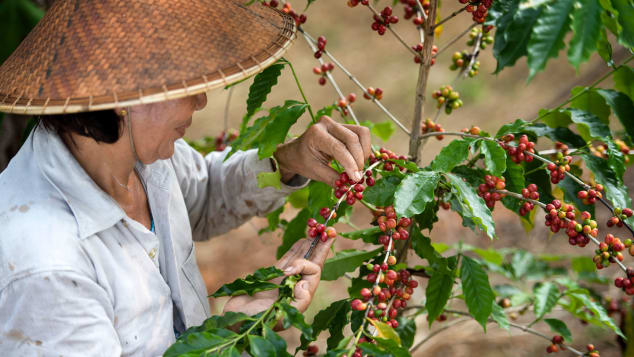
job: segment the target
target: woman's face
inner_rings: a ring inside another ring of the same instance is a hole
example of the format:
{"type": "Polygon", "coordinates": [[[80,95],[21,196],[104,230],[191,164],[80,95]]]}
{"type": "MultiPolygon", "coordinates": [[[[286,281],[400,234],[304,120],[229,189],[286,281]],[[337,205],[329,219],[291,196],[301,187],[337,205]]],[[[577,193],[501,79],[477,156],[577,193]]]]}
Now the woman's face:
{"type": "Polygon", "coordinates": [[[195,111],[203,109],[207,103],[206,93],[185,98],[131,107],[130,114],[134,144],[138,156],[141,162],[148,164],[160,159],[168,159],[174,154],[174,142],[184,136],[186,129],[192,124],[192,116],[195,111]]]}

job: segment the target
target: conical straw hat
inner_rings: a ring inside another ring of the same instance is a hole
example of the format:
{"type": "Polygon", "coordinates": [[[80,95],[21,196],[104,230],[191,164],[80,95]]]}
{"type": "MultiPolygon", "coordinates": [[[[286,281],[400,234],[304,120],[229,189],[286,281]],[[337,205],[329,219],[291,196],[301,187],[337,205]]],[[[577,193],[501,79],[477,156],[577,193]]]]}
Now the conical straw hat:
{"type": "Polygon", "coordinates": [[[204,92],[217,87],[230,84],[259,72],[282,56],[295,38],[296,24],[292,17],[276,9],[256,4],[250,6],[231,0],[57,0],[34,29],[0,68],[0,111],[19,114],[55,114],[101,110],[180,98],[204,92]]]}

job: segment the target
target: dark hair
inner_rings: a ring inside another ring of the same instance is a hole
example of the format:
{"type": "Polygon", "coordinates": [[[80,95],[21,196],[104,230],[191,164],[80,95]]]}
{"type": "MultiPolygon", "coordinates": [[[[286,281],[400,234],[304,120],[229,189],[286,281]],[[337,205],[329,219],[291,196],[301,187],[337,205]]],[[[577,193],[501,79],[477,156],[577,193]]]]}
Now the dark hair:
{"type": "Polygon", "coordinates": [[[55,131],[61,138],[72,140],[70,134],[73,133],[91,138],[98,142],[110,143],[114,143],[121,137],[122,118],[113,110],[104,110],[102,111],[84,112],[78,113],[55,115],[43,115],[39,117],[38,123],[42,124],[48,130],[55,131]]]}

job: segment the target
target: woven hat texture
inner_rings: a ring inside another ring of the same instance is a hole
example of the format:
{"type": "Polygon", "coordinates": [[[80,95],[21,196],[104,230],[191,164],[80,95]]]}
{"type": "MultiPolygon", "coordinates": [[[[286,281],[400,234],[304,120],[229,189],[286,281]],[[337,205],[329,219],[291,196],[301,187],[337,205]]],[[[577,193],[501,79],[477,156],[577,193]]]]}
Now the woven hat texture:
{"type": "Polygon", "coordinates": [[[295,38],[296,25],[292,17],[278,10],[256,4],[249,6],[230,0],[58,0],[11,56],[0,67],[0,111],[21,114],[54,114],[100,110],[181,98],[235,82],[261,71],[281,57],[295,38]]]}

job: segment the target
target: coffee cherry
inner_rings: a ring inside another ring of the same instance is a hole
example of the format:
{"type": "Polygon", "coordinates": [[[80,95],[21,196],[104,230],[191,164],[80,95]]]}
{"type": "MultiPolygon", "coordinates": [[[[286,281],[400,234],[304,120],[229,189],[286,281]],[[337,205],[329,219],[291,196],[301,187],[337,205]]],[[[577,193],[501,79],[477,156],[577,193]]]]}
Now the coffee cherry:
{"type": "Polygon", "coordinates": [[[559,344],[563,343],[563,337],[560,335],[555,335],[554,337],[553,335],[552,342],[554,344],[559,344]]]}
{"type": "Polygon", "coordinates": [[[450,85],[445,85],[438,90],[432,93],[432,98],[437,99],[437,108],[441,108],[445,105],[445,111],[447,114],[451,114],[452,110],[456,109],[462,106],[462,101],[458,92],[454,91],[450,85]]]}

